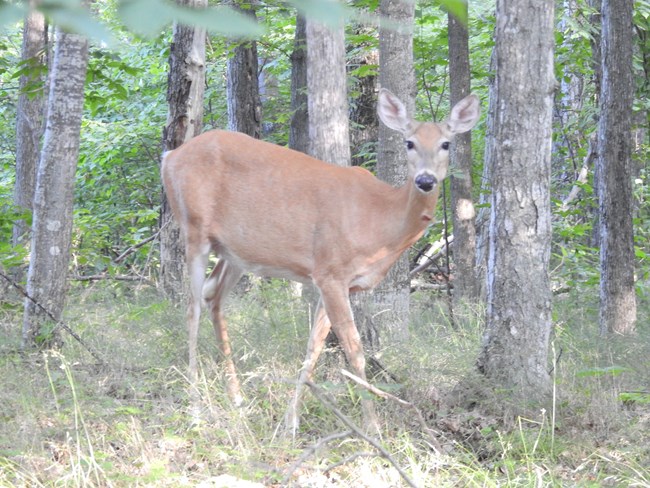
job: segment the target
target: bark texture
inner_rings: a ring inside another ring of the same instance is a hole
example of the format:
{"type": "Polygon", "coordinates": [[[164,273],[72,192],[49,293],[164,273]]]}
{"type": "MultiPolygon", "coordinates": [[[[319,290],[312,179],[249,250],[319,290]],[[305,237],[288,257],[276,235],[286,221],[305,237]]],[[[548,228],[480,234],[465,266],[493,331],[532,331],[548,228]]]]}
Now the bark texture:
{"type": "Polygon", "coordinates": [[[349,166],[351,158],[350,152],[348,110],[345,59],[345,39],[343,26],[332,27],[321,24],[313,19],[307,19],[306,34],[308,50],[308,61],[307,70],[310,154],[319,159],[342,166],[349,166]]]}
{"type": "Polygon", "coordinates": [[[298,15],[296,19],[296,27],[293,51],[291,57],[292,72],[291,77],[291,110],[292,114],[290,123],[289,142],[289,147],[298,151],[305,153],[309,153],[309,120],[308,103],[307,80],[307,57],[306,34],[306,22],[304,16],[298,15]]]}
{"type": "Polygon", "coordinates": [[[598,178],[600,253],[601,280],[600,285],[600,328],[602,334],[612,333],[629,334],[635,331],[637,313],[634,278],[635,268],[635,257],[633,237],[632,148],[631,123],[634,88],[632,73],[632,20],[633,4],[631,0],[603,0],[601,13],[602,25],[601,54],[602,58],[601,114],[598,131],[598,178]]]}
{"type": "MultiPolygon", "coordinates": [[[[232,48],[232,52],[227,62],[227,88],[228,126],[229,130],[241,132],[256,138],[261,138],[261,130],[262,108],[259,90],[257,45],[255,41],[242,41],[234,44],[232,48]]],[[[230,4],[236,10],[255,19],[256,15],[253,6],[249,4],[244,8],[242,1],[234,1],[230,4]]]]}
{"type": "MultiPolygon", "coordinates": [[[[381,87],[389,89],[405,104],[409,113],[414,114],[416,86],[413,63],[413,38],[412,33],[416,3],[408,0],[382,0],[380,4],[381,14],[398,26],[380,26],[379,41],[379,83],[381,87]]],[[[408,336],[410,296],[409,261],[407,251],[395,264],[381,284],[372,292],[371,307],[372,324],[374,328],[375,348],[394,340],[405,340],[408,336]]],[[[379,130],[379,142],[377,154],[377,176],[394,186],[403,185],[407,178],[406,151],[402,135],[380,123],[379,130]]]]}
{"type": "MultiPolygon", "coordinates": [[[[455,136],[450,155],[450,163],[455,171],[450,180],[452,203],[453,234],[454,232],[453,251],[455,268],[453,282],[454,288],[453,293],[454,305],[477,303],[479,296],[478,279],[475,266],[476,241],[475,212],[472,193],[472,166],[471,131],[455,136]]],[[[450,13],[448,19],[449,70],[450,74],[450,106],[452,107],[471,92],[468,35],[467,28],[450,13]]]]}
{"type": "Polygon", "coordinates": [[[485,303],[487,294],[487,259],[489,252],[489,230],[490,208],[485,205],[490,203],[491,197],[491,174],[495,165],[493,158],[497,155],[493,147],[495,142],[494,131],[496,115],[496,81],[494,76],[496,69],[496,50],[493,50],[490,60],[490,75],[488,81],[488,104],[485,119],[485,136],[484,159],[479,202],[481,206],[476,221],[476,251],[475,260],[478,288],[478,292],[481,302],[485,303]]]}
{"type": "MultiPolygon", "coordinates": [[[[50,81],[46,126],[35,191],[30,265],[27,280],[27,290],[30,296],[50,312],[56,320],[60,319],[65,301],[71,241],[75,174],[78,160],[80,132],[84,97],[84,88],[88,59],[88,44],[86,38],[57,29],[56,38],[56,47],[50,81]]],[[[23,348],[56,346],[61,341],[55,330],[48,331],[44,326],[48,319],[44,313],[30,301],[25,300],[22,342],[23,348]]]]}
{"type": "Polygon", "coordinates": [[[496,98],[493,151],[492,188],[488,266],[487,309],[486,332],[477,368],[494,384],[508,392],[518,401],[542,402],[548,399],[551,385],[548,369],[548,346],[551,329],[551,290],[548,270],[551,240],[550,186],[552,111],[553,93],[555,84],[553,66],[554,41],[553,36],[554,0],[497,0],[495,94],[496,98]]]}
{"type": "MultiPolygon", "coordinates": [[[[41,141],[43,134],[45,101],[43,71],[46,62],[47,46],[47,30],[43,13],[34,10],[25,18],[22,46],[22,61],[30,68],[30,72],[21,76],[19,82],[20,95],[18,99],[16,129],[16,178],[14,188],[14,202],[16,206],[32,211],[41,141]]],[[[22,220],[14,223],[12,244],[17,245],[28,241],[29,226],[22,220]]]]}
{"type": "MultiPolygon", "coordinates": [[[[168,151],[174,149],[201,132],[203,119],[203,100],[205,81],[205,44],[206,34],[204,29],[175,24],[170,52],[167,99],[169,107],[168,119],[163,132],[163,150],[168,151]]],[[[183,243],[178,226],[174,220],[166,196],[162,194],[160,243],[161,247],[160,264],[160,286],[164,296],[179,303],[186,294],[187,273],[183,243]]],[[[205,7],[208,0],[182,0],[179,4],[196,7],[205,7]]]]}

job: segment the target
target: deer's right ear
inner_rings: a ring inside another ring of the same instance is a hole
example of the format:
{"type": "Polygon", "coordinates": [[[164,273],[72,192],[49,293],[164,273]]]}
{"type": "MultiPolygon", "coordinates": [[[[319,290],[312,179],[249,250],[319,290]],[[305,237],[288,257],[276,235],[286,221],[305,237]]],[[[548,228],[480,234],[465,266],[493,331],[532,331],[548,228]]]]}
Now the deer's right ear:
{"type": "Polygon", "coordinates": [[[411,127],[411,120],[404,105],[399,98],[387,89],[382,88],[379,92],[379,94],[377,110],[379,117],[386,126],[392,129],[405,133],[409,131],[411,127]]]}

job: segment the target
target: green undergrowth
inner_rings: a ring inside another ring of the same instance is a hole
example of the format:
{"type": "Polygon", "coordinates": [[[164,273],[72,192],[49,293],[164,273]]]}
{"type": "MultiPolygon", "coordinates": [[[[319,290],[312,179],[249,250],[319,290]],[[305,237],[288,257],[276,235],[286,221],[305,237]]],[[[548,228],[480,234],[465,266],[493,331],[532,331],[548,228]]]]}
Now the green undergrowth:
{"type": "Polygon", "coordinates": [[[239,486],[370,487],[408,486],[398,467],[416,487],[650,486],[650,348],[647,301],[640,300],[639,334],[632,338],[599,338],[597,331],[597,293],[579,293],[555,298],[555,324],[549,364],[556,388],[552,407],[524,418],[510,416],[496,404],[462,408],[449,406],[448,395],[462,378],[472,377],[482,335],[481,310],[456,310],[451,324],[446,297],[421,293],[413,294],[412,322],[408,341],[385,345],[374,355],[383,370],[372,382],[412,405],[376,398],[382,429],[377,438],[390,458],[382,457],[362,436],[346,435],[338,411],[360,426],[360,393],[327,365],[340,364],[336,351],[327,351],[317,372],[317,385],[336,406],[337,413],[308,392],[301,413],[301,427],[295,439],[282,435],[282,422],[305,351],[310,321],[308,302],[296,297],[283,281],[247,281],[230,302],[228,315],[234,351],[246,401],[239,409],[228,402],[212,328],[204,317],[200,338],[201,365],[198,388],[201,409],[199,417],[190,415],[186,362],[187,350],[183,311],[160,299],[155,290],[98,283],[72,290],[64,320],[80,337],[84,344],[65,334],[61,350],[19,355],[21,310],[15,303],[5,303],[0,310],[0,486],[15,487],[239,486]],[[87,352],[94,349],[101,362],[87,352]]]}

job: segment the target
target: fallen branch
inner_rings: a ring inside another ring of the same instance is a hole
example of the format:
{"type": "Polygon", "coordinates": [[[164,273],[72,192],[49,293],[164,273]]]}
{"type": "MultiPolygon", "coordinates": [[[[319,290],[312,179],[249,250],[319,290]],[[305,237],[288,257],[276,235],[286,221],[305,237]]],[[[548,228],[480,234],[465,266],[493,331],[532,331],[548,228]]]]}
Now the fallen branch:
{"type": "Polygon", "coordinates": [[[332,441],[349,437],[354,434],[350,429],[348,431],[332,434],[319,440],[316,444],[311,445],[304,450],[302,455],[294,462],[286,472],[284,477],[280,484],[282,486],[287,486],[290,479],[294,472],[305,462],[307,458],[314,454],[326,444],[332,441]]]}
{"type": "Polygon", "coordinates": [[[408,273],[411,278],[427,268],[437,260],[446,255],[447,246],[452,244],[455,236],[451,235],[446,239],[442,238],[434,243],[421,255],[415,268],[408,273]]]}
{"type": "Polygon", "coordinates": [[[342,369],[341,373],[345,376],[379,397],[390,400],[413,410],[424,433],[426,433],[433,448],[438,454],[442,454],[442,449],[437,439],[433,435],[430,428],[427,426],[423,416],[419,409],[414,404],[382,390],[346,370],[342,369]]]}
{"type": "Polygon", "coordinates": [[[367,435],[345,415],[337,409],[320,388],[309,380],[305,383],[311,390],[315,397],[325,406],[347,427],[358,437],[365,441],[376,449],[382,457],[392,464],[406,483],[413,488],[418,488],[406,473],[398,464],[381,444],[367,435]]]}
{"type": "Polygon", "coordinates": [[[104,367],[107,363],[96,351],[83,341],[79,335],[75,332],[66,324],[57,318],[34,298],[21,286],[16,283],[2,272],[0,270],[0,275],[22,295],[36,306],[40,310],[48,316],[54,323],[54,330],[59,327],[67,332],[81,345],[104,367]]]}
{"type": "Polygon", "coordinates": [[[105,272],[100,274],[83,276],[83,275],[72,276],[70,279],[74,281],[99,281],[104,280],[127,281],[141,281],[144,279],[142,277],[126,275],[111,275],[105,272]]]}

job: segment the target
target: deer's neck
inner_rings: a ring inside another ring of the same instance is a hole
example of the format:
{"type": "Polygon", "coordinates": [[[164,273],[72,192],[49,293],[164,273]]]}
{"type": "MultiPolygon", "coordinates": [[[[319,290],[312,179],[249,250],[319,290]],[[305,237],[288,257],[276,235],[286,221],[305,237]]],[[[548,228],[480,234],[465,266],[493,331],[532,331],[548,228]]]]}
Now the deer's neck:
{"type": "Polygon", "coordinates": [[[421,237],[427,227],[433,220],[436,206],[439,194],[439,185],[430,194],[424,194],[416,189],[410,178],[405,185],[397,189],[397,193],[399,202],[394,208],[400,215],[395,215],[401,225],[396,225],[395,230],[399,229],[399,235],[395,237],[400,241],[400,246],[404,249],[412,244],[421,237]]]}

